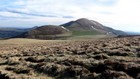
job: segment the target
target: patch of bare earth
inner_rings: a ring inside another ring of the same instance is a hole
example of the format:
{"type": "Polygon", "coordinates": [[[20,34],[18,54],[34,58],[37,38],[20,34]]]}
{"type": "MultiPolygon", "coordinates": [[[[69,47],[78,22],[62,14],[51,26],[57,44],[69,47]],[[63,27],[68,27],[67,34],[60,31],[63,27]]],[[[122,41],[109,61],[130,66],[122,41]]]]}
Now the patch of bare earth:
{"type": "Polygon", "coordinates": [[[140,79],[140,35],[135,37],[113,38],[101,39],[97,40],[64,40],[66,41],[60,40],[43,40],[23,39],[19,39],[1,40],[0,43],[0,79],[140,79]]]}

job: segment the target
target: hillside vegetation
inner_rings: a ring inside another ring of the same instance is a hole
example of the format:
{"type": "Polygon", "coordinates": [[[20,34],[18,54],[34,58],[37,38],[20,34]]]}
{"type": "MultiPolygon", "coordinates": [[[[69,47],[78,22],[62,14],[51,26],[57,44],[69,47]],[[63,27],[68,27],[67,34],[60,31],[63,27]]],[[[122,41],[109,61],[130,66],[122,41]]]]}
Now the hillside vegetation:
{"type": "Polygon", "coordinates": [[[72,35],[74,36],[78,36],[91,35],[100,35],[102,34],[96,31],[72,31],[72,35]]]}
{"type": "Polygon", "coordinates": [[[40,40],[30,39],[18,39],[0,40],[0,79],[139,79],[140,77],[140,41],[140,36],[134,36],[136,37],[132,37],[110,38],[97,39],[91,40],[92,39],[87,40],[40,40]]]}

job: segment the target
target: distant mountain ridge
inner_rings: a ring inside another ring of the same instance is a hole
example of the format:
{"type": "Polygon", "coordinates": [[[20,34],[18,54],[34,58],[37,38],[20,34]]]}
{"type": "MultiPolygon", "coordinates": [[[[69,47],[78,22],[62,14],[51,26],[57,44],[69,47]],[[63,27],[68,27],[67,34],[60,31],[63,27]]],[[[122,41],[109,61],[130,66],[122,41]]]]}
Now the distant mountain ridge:
{"type": "Polygon", "coordinates": [[[0,39],[12,38],[13,37],[20,35],[29,30],[31,29],[25,29],[15,28],[11,28],[5,27],[7,28],[2,27],[4,28],[0,28],[0,39]]]}
{"type": "MultiPolygon", "coordinates": [[[[60,25],[58,26],[54,25],[50,25],[38,26],[24,30],[24,29],[18,32],[21,32],[19,33],[13,33],[18,31],[17,30],[17,29],[11,31],[15,31],[10,34],[14,34],[10,36],[11,35],[7,36],[10,38],[14,37],[15,38],[26,38],[41,39],[54,39],[68,37],[72,36],[87,35],[126,35],[128,34],[122,31],[113,29],[114,28],[107,27],[103,25],[98,22],[93,20],[89,20],[85,18],[83,18],[73,21],[68,22],[60,25]]],[[[0,32],[2,32],[1,29],[0,32]]]]}
{"type": "Polygon", "coordinates": [[[127,32],[127,34],[132,35],[140,35],[140,32],[127,32]]]}

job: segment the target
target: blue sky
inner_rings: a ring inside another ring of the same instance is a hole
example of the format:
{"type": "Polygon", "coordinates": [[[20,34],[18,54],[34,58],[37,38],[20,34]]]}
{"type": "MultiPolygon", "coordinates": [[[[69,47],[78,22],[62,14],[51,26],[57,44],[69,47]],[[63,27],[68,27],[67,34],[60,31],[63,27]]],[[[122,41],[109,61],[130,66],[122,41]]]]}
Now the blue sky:
{"type": "Polygon", "coordinates": [[[0,0],[0,27],[30,27],[44,25],[48,24],[52,24],[57,25],[65,23],[69,21],[74,20],[81,18],[86,18],[98,21],[99,22],[106,26],[108,26],[117,29],[127,31],[131,31],[140,32],[140,0],[0,0]]]}

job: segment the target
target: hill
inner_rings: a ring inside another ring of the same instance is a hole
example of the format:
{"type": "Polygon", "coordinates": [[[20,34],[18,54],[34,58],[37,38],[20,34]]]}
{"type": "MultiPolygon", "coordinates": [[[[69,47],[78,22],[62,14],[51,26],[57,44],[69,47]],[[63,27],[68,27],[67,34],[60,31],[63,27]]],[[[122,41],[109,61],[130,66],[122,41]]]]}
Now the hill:
{"type": "Polygon", "coordinates": [[[122,35],[126,35],[126,33],[122,31],[116,30],[112,28],[108,27],[105,26],[96,21],[92,20],[89,20],[85,18],[80,18],[82,19],[79,19],[75,21],[71,21],[67,23],[59,25],[60,26],[52,25],[46,25],[34,28],[35,29],[29,30],[29,31],[15,37],[33,38],[34,39],[72,39],[79,38],[77,39],[81,38],[79,39],[85,38],[83,39],[87,38],[91,37],[91,38],[95,37],[93,38],[102,38],[103,35],[103,38],[106,37],[122,35]]]}
{"type": "Polygon", "coordinates": [[[58,26],[54,25],[49,25],[39,26],[27,29],[15,29],[17,28],[13,29],[6,28],[4,29],[0,29],[0,37],[3,38],[25,38],[42,39],[67,39],[68,37],[72,37],[76,38],[80,36],[80,40],[81,38],[82,35],[82,38],[87,38],[91,37],[91,38],[95,37],[96,39],[96,35],[98,37],[105,36],[109,37],[111,36],[115,37],[113,36],[121,36],[119,35],[123,36],[128,34],[122,31],[113,29],[114,28],[107,27],[98,22],[93,20],[89,20],[85,18],[80,18],[82,19],[79,19],[75,21],[71,21],[67,23],[62,24],[58,26]]]}
{"type": "Polygon", "coordinates": [[[75,21],[71,21],[67,23],[60,25],[63,26],[68,29],[75,32],[76,31],[80,32],[79,31],[81,32],[82,31],[86,33],[87,32],[93,32],[94,35],[94,33],[97,34],[103,34],[107,35],[105,34],[116,35],[126,35],[126,33],[122,31],[116,30],[112,28],[108,27],[105,26],[96,21],[92,20],[89,20],[85,18],[80,18],[82,19],[79,19],[75,21]]]}
{"type": "Polygon", "coordinates": [[[41,26],[31,30],[22,34],[18,36],[15,37],[18,37],[31,38],[35,39],[33,38],[42,39],[58,39],[64,37],[69,36],[69,31],[63,27],[52,25],[43,25],[45,26],[41,26]]]}

